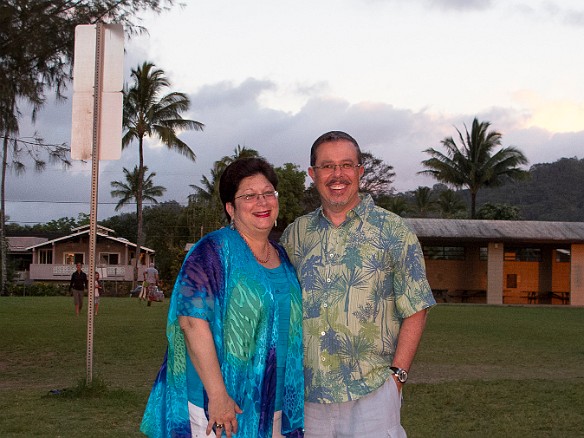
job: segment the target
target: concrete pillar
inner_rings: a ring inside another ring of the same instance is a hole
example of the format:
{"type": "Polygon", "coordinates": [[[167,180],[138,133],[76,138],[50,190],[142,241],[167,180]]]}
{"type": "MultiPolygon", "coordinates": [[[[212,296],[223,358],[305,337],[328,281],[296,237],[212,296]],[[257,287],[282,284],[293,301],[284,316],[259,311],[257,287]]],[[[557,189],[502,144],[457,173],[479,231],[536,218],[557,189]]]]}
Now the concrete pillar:
{"type": "Polygon", "coordinates": [[[571,269],[570,271],[571,283],[570,305],[584,306],[584,244],[571,244],[571,269]]]}
{"type": "Polygon", "coordinates": [[[504,245],[501,243],[490,242],[488,245],[487,282],[487,304],[503,304],[503,285],[504,263],[504,245]]]}

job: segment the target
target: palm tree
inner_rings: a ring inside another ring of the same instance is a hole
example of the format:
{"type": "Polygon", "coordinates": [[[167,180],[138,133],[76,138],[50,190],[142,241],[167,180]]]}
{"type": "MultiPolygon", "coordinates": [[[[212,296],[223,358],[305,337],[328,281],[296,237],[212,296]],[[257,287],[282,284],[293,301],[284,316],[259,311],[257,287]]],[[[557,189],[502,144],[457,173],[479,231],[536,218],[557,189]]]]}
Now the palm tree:
{"type": "MultiPolygon", "coordinates": [[[[111,190],[111,196],[115,198],[121,198],[116,205],[115,210],[116,211],[138,198],[140,172],[137,165],[132,172],[125,168],[123,170],[125,178],[125,182],[119,181],[113,181],[109,184],[116,190],[111,190]]],[[[142,195],[141,197],[143,201],[149,201],[156,204],[158,203],[157,197],[161,197],[167,189],[162,186],[155,186],[153,180],[156,173],[153,172],[146,176],[149,167],[145,166],[143,169],[145,177],[141,184],[142,195]]]]}
{"type": "Polygon", "coordinates": [[[446,189],[440,193],[437,202],[438,207],[443,218],[451,218],[460,217],[460,214],[464,213],[466,216],[466,208],[462,200],[455,191],[450,189],[446,189]]]}
{"type": "Polygon", "coordinates": [[[166,88],[170,86],[170,81],[166,78],[163,70],[155,68],[154,64],[145,62],[130,73],[134,83],[124,91],[123,125],[126,131],[122,139],[122,150],[127,147],[136,139],[138,143],[139,157],[136,197],[137,211],[137,239],[136,262],[134,272],[135,281],[137,280],[140,255],[140,250],[143,243],[142,226],[142,214],[143,192],[142,187],[145,172],[143,143],[146,136],[158,139],[169,149],[179,153],[195,162],[196,156],[189,146],[178,138],[178,133],[185,130],[203,130],[204,124],[193,120],[184,119],[181,114],[190,108],[190,100],[186,94],[177,92],[163,94],[166,88]]]}
{"type": "Polygon", "coordinates": [[[416,216],[423,217],[427,217],[429,213],[435,210],[435,201],[433,198],[432,188],[425,186],[420,186],[413,192],[414,198],[414,211],[416,216]]]}
{"type": "Polygon", "coordinates": [[[193,224],[195,225],[193,229],[201,227],[201,238],[205,230],[219,229],[224,223],[224,211],[219,192],[219,184],[220,178],[225,168],[231,163],[239,158],[254,157],[259,157],[259,153],[255,150],[238,145],[234,150],[234,154],[230,156],[225,156],[219,160],[215,161],[213,168],[211,170],[211,177],[203,176],[201,179],[201,185],[190,184],[189,186],[196,192],[188,196],[188,205],[192,212],[193,224]]]}
{"type": "Polygon", "coordinates": [[[503,185],[505,179],[520,179],[525,177],[529,174],[517,166],[529,163],[527,159],[521,151],[514,147],[503,148],[495,153],[494,148],[501,146],[502,135],[496,131],[488,131],[491,122],[479,122],[475,117],[470,134],[465,124],[465,136],[457,129],[460,147],[451,136],[441,141],[442,146],[447,150],[445,154],[431,148],[425,150],[432,158],[421,162],[427,169],[417,173],[433,175],[440,182],[453,185],[458,188],[465,187],[469,189],[471,197],[471,218],[476,218],[476,200],[477,192],[484,187],[503,185]]]}
{"type": "Polygon", "coordinates": [[[411,207],[405,197],[401,195],[393,196],[382,195],[378,200],[378,204],[382,207],[398,215],[403,217],[407,215],[411,211],[411,207]]]}

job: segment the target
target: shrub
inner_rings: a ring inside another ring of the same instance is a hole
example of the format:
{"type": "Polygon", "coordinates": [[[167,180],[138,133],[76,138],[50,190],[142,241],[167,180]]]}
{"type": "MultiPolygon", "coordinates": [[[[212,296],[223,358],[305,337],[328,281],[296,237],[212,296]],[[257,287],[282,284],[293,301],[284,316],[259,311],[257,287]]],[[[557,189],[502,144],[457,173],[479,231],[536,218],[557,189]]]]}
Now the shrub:
{"type": "Polygon", "coordinates": [[[17,285],[13,284],[9,284],[8,287],[9,295],[24,296],[69,296],[68,285],[56,283],[48,283],[36,282],[29,284],[21,284],[17,285]]]}

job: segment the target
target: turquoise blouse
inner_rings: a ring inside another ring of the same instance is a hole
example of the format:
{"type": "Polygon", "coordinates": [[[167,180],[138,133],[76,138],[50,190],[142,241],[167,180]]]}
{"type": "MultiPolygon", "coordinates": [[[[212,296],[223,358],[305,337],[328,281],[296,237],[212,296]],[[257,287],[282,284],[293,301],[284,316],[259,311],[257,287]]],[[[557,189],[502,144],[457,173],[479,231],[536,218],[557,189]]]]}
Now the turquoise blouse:
{"type": "MultiPolygon", "coordinates": [[[[205,319],[209,322],[227,391],[244,412],[238,416],[239,429],[236,438],[271,437],[276,387],[276,356],[279,322],[276,292],[267,277],[267,271],[259,264],[238,232],[230,228],[224,228],[207,235],[193,246],[186,257],[173,289],[167,323],[168,349],[148,401],[140,430],[150,437],[191,437],[188,409],[186,366],[187,352],[183,334],[178,323],[178,316],[183,315],[205,319]]],[[[290,315],[284,380],[281,433],[288,437],[303,437],[303,399],[302,307],[300,287],[293,268],[283,248],[272,242],[277,249],[290,284],[290,315]]],[[[204,393],[206,411],[208,399],[204,393]]]]}

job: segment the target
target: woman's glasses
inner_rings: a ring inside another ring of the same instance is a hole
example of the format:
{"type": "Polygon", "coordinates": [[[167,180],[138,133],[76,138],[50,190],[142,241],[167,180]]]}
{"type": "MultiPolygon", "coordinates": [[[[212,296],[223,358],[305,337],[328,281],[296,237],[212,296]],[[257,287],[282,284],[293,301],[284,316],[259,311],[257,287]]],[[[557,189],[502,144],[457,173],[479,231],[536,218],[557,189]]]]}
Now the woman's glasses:
{"type": "Polygon", "coordinates": [[[235,197],[234,199],[241,199],[245,202],[256,202],[260,200],[260,197],[262,197],[266,200],[270,200],[277,199],[278,197],[278,192],[276,191],[266,191],[268,192],[261,193],[255,194],[257,193],[252,193],[240,195],[235,197]]]}

